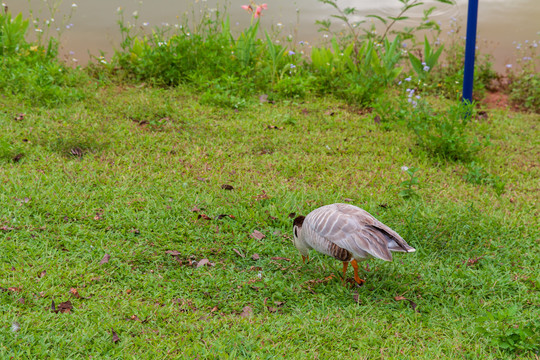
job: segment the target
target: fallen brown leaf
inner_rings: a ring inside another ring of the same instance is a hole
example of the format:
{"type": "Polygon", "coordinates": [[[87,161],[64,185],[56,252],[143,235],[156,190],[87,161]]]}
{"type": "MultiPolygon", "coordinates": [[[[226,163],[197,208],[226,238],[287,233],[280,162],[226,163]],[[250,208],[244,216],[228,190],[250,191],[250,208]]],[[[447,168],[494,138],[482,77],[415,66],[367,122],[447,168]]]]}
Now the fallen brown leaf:
{"type": "Polygon", "coordinates": [[[375,115],[374,119],[373,119],[376,124],[380,124],[381,122],[381,117],[379,115],[375,115]]]}
{"type": "Polygon", "coordinates": [[[249,317],[253,315],[253,311],[250,306],[245,306],[242,311],[239,315],[241,317],[249,317]]]}
{"type": "Polygon", "coordinates": [[[204,214],[199,214],[197,218],[198,220],[202,218],[202,219],[207,220],[211,220],[211,219],[208,215],[204,214]]]}
{"type": "Polygon", "coordinates": [[[218,306],[214,306],[211,310],[211,312],[214,312],[218,310],[218,306]]]}
{"type": "Polygon", "coordinates": [[[174,250],[168,250],[164,252],[173,256],[178,256],[182,254],[178,251],[174,250]]]}
{"type": "Polygon", "coordinates": [[[397,301],[401,301],[405,300],[409,302],[413,311],[418,312],[416,309],[417,308],[417,304],[411,300],[406,298],[402,296],[397,296],[393,298],[397,301]]]}
{"type": "Polygon", "coordinates": [[[112,342],[115,343],[119,342],[120,340],[119,336],[118,335],[114,330],[115,329],[111,328],[112,342]]]}
{"type": "Polygon", "coordinates": [[[132,315],[128,320],[134,321],[138,321],[141,322],[141,321],[136,315],[132,315]]]}
{"type": "Polygon", "coordinates": [[[8,290],[14,292],[20,292],[21,290],[21,288],[19,287],[9,287],[8,290]]]}
{"type": "Polygon", "coordinates": [[[232,186],[227,184],[223,184],[222,186],[221,184],[221,188],[225,190],[232,190],[235,188],[232,186]]]}
{"type": "Polygon", "coordinates": [[[111,257],[111,255],[107,254],[106,253],[102,259],[99,264],[102,265],[108,263],[111,257]]]}
{"type": "Polygon", "coordinates": [[[281,260],[290,261],[290,260],[289,258],[281,257],[273,257],[270,259],[275,260],[281,260]]]}
{"type": "Polygon", "coordinates": [[[259,240],[263,240],[261,239],[265,238],[265,235],[259,231],[258,230],[254,230],[252,234],[250,236],[255,239],[259,240]]]}
{"type": "Polygon", "coordinates": [[[24,298],[20,298],[16,301],[22,304],[26,303],[25,302],[25,299],[24,298]]]}
{"type": "Polygon", "coordinates": [[[243,258],[245,258],[245,255],[243,254],[238,250],[234,248],[232,250],[239,256],[243,258]]]}
{"type": "Polygon", "coordinates": [[[291,213],[287,216],[290,218],[295,218],[296,217],[296,213],[292,212],[294,213],[291,213]]]}
{"type": "Polygon", "coordinates": [[[350,198],[344,198],[344,201],[347,202],[353,202],[354,200],[350,198]]]}
{"type": "Polygon", "coordinates": [[[46,274],[46,270],[45,270],[40,273],[38,275],[39,278],[43,278],[46,274]]]}
{"type": "Polygon", "coordinates": [[[198,268],[206,265],[209,266],[214,266],[215,264],[210,262],[208,259],[204,258],[205,259],[201,259],[197,264],[196,268],[198,268]]]}
{"type": "Polygon", "coordinates": [[[14,120],[19,121],[23,120],[25,116],[25,114],[23,113],[18,113],[14,118],[14,120]]]}
{"type": "Polygon", "coordinates": [[[59,304],[58,308],[56,308],[54,301],[53,299],[51,305],[51,310],[56,313],[60,312],[63,313],[71,313],[71,311],[73,308],[73,306],[70,301],[63,302],[59,304]]]}
{"type": "Polygon", "coordinates": [[[79,294],[77,289],[76,288],[72,288],[71,287],[70,292],[73,296],[77,298],[81,298],[80,294],[79,294]]]}
{"type": "Polygon", "coordinates": [[[252,260],[256,261],[260,259],[260,256],[256,253],[255,252],[252,256],[252,260]]]}
{"type": "Polygon", "coordinates": [[[18,154],[15,156],[14,156],[12,160],[14,161],[12,162],[16,162],[15,163],[20,161],[24,156],[24,154],[20,153],[18,154]]]}

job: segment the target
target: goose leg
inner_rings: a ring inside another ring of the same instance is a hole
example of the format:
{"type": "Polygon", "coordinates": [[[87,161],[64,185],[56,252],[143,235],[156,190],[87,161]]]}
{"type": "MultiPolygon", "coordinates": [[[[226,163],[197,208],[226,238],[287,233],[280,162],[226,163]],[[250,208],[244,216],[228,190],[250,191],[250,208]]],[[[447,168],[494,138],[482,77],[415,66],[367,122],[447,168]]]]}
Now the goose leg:
{"type": "Polygon", "coordinates": [[[361,285],[366,282],[362,278],[361,280],[358,274],[358,268],[359,268],[356,260],[354,259],[352,260],[351,261],[351,265],[353,266],[354,272],[354,278],[357,284],[361,285]]]}
{"type": "Polygon", "coordinates": [[[346,273],[348,266],[349,262],[348,261],[344,261],[343,264],[343,279],[342,277],[343,283],[345,283],[346,277],[346,273]]]}

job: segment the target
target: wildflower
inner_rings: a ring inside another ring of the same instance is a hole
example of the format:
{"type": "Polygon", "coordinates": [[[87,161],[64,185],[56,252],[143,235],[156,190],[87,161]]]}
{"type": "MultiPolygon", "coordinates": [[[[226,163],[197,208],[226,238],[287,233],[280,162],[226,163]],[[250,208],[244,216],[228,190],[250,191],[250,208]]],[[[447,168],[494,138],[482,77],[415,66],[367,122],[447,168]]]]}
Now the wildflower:
{"type": "Polygon", "coordinates": [[[283,24],[279,22],[276,24],[278,27],[282,27],[283,25],[283,24]]]}
{"type": "Polygon", "coordinates": [[[117,10],[118,13],[122,12],[122,7],[118,7],[117,10]]]}
{"type": "Polygon", "coordinates": [[[539,45],[536,43],[537,42],[533,43],[533,47],[535,47],[535,48],[539,45]]]}
{"type": "Polygon", "coordinates": [[[406,91],[408,93],[412,90],[409,88],[407,88],[406,91]]]}
{"type": "Polygon", "coordinates": [[[531,59],[533,58],[529,57],[525,56],[527,57],[523,57],[523,61],[528,61],[533,60],[531,59]]]}
{"type": "Polygon", "coordinates": [[[426,72],[430,70],[430,67],[426,65],[423,67],[424,72],[425,70],[426,72]]]}
{"type": "Polygon", "coordinates": [[[402,81],[400,81],[399,80],[398,85],[401,85],[402,83],[402,81]]]}
{"type": "Polygon", "coordinates": [[[404,80],[409,82],[413,79],[410,77],[406,78],[404,80]]]}
{"type": "Polygon", "coordinates": [[[407,43],[405,42],[403,42],[402,45],[403,48],[406,48],[407,47],[407,43]]]}
{"type": "Polygon", "coordinates": [[[38,47],[36,46],[31,46],[30,49],[30,51],[37,51],[38,49],[38,47]]]}
{"type": "Polygon", "coordinates": [[[76,53],[73,51],[69,51],[69,55],[73,55],[76,53]]]}
{"type": "Polygon", "coordinates": [[[72,8],[75,8],[79,6],[75,3],[72,3],[71,7],[72,5],[72,8]]]}
{"type": "Polygon", "coordinates": [[[506,64],[506,68],[510,69],[511,67],[512,69],[512,64],[506,64]]]}
{"type": "Polygon", "coordinates": [[[304,41],[300,40],[302,41],[299,41],[300,46],[301,45],[304,45],[304,41]]]}
{"type": "Polygon", "coordinates": [[[258,6],[255,11],[254,17],[257,18],[260,16],[263,9],[267,9],[267,4],[263,3],[263,4],[258,6]]]}
{"type": "Polygon", "coordinates": [[[323,36],[324,38],[328,38],[329,37],[328,34],[324,34],[323,36]]]}
{"type": "Polygon", "coordinates": [[[404,173],[405,172],[409,169],[407,166],[402,166],[401,169],[404,173]]]}
{"type": "Polygon", "coordinates": [[[134,11],[132,14],[132,16],[136,18],[137,16],[138,18],[138,11],[134,11]]]}
{"type": "Polygon", "coordinates": [[[39,28],[36,28],[35,31],[37,32],[41,32],[39,33],[43,32],[43,30],[39,28]]]}
{"type": "Polygon", "coordinates": [[[150,24],[147,22],[143,22],[142,26],[143,24],[143,26],[147,26],[150,24]]]}
{"type": "Polygon", "coordinates": [[[291,50],[288,52],[288,55],[293,56],[291,55],[295,55],[295,52],[291,50]]]}
{"type": "Polygon", "coordinates": [[[420,99],[421,97],[418,95],[415,96],[416,99],[420,99]]]}
{"type": "Polygon", "coordinates": [[[290,64],[290,68],[293,69],[297,67],[293,64],[290,64]]]}

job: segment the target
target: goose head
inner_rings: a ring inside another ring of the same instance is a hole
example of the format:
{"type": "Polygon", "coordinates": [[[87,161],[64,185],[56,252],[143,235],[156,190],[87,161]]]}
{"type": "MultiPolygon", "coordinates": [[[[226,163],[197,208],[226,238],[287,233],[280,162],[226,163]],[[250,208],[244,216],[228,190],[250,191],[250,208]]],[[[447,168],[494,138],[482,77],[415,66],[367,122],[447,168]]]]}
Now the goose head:
{"type": "Polygon", "coordinates": [[[308,255],[309,248],[308,246],[303,239],[302,232],[302,228],[305,217],[306,216],[299,216],[294,219],[293,224],[293,242],[295,246],[303,257],[307,257],[308,255]]]}

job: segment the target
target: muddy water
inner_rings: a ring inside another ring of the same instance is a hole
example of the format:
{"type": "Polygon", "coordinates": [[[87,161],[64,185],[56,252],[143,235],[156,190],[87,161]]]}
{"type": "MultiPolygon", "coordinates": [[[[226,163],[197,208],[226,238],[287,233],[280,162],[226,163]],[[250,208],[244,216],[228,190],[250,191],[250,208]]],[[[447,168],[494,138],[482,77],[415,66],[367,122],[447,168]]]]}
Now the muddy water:
{"type": "MultiPolygon", "coordinates": [[[[117,10],[122,7],[126,21],[134,22],[133,14],[136,10],[138,17],[137,23],[148,31],[154,26],[178,24],[184,13],[197,16],[202,8],[216,8],[225,1],[207,0],[192,1],[184,0],[75,0],[76,7],[71,1],[64,1],[53,17],[46,5],[54,0],[3,0],[14,14],[20,12],[28,14],[30,8],[36,17],[40,18],[39,28],[46,31],[47,25],[43,23],[48,18],[51,35],[59,28],[62,33],[62,53],[70,63],[86,64],[90,54],[98,56],[100,51],[104,51],[107,57],[112,54],[113,48],[118,47],[120,39],[117,22],[119,18],[117,10]],[[74,9],[72,16],[67,15],[74,9]]],[[[526,54],[518,54],[516,47],[527,40],[540,42],[540,0],[479,0],[478,44],[482,51],[493,54],[496,70],[503,72],[506,64],[514,63],[526,54]]],[[[334,13],[332,8],[315,0],[266,0],[269,9],[264,11],[262,22],[263,29],[280,29],[283,36],[291,34],[296,40],[308,41],[312,44],[322,40],[322,33],[317,32],[316,20],[325,18],[334,13]]],[[[405,25],[411,25],[420,21],[423,9],[433,5],[438,6],[432,18],[441,22],[443,30],[442,36],[448,36],[453,24],[462,25],[462,36],[464,32],[467,10],[467,0],[457,0],[457,6],[450,6],[436,3],[431,0],[425,0],[426,5],[415,9],[408,14],[410,18],[405,25]]],[[[399,0],[337,0],[344,7],[356,7],[362,14],[395,15],[399,13],[399,0]]],[[[233,27],[239,30],[249,23],[249,15],[239,7],[248,0],[231,0],[228,7],[233,27]]]]}

